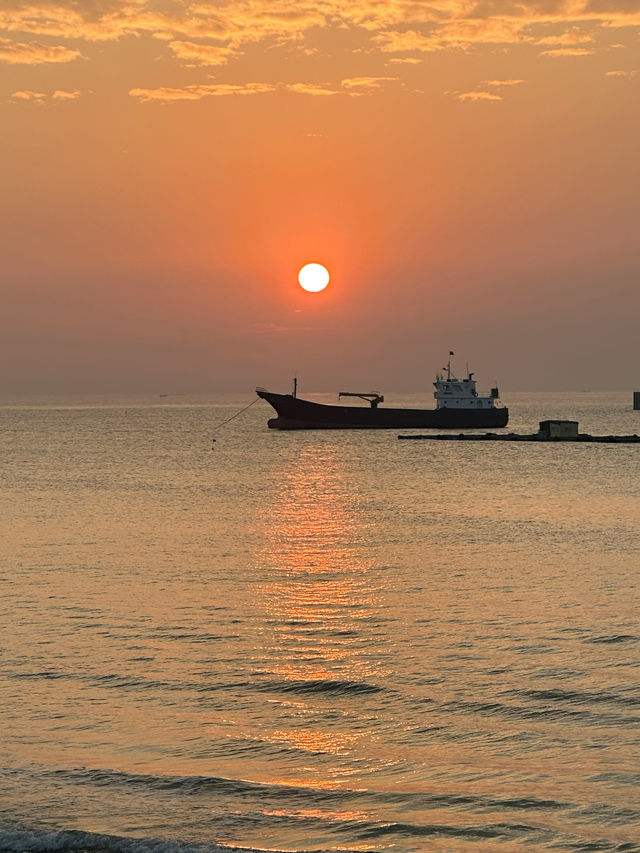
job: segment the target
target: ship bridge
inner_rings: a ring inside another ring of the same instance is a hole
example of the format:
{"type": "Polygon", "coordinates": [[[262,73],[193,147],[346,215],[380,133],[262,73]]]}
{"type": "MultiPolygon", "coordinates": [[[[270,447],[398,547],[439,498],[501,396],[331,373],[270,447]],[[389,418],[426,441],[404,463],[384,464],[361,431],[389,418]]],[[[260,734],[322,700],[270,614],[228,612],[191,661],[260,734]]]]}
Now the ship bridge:
{"type": "Polygon", "coordinates": [[[451,372],[451,364],[449,360],[447,367],[442,369],[447,373],[438,374],[434,383],[435,390],[434,394],[437,404],[437,408],[478,409],[494,408],[499,398],[498,388],[492,388],[489,395],[479,397],[476,387],[476,383],[473,372],[469,372],[466,378],[460,380],[451,372]]]}

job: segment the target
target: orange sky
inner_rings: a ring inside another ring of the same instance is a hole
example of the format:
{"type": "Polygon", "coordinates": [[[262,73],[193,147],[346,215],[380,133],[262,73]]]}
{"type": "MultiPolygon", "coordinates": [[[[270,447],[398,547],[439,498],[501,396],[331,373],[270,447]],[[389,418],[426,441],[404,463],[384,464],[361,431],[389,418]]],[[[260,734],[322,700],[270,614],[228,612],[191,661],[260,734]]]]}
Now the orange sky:
{"type": "Polygon", "coordinates": [[[497,378],[505,389],[639,388],[640,0],[487,0],[376,0],[188,2],[184,0],[0,0],[1,161],[0,232],[2,307],[0,314],[0,394],[77,392],[171,392],[245,390],[260,384],[284,390],[296,370],[307,389],[326,390],[358,384],[390,390],[426,390],[450,348],[469,361],[486,385],[497,378]],[[304,294],[297,284],[297,269],[311,260],[328,265],[333,281],[323,294],[304,294]]]}

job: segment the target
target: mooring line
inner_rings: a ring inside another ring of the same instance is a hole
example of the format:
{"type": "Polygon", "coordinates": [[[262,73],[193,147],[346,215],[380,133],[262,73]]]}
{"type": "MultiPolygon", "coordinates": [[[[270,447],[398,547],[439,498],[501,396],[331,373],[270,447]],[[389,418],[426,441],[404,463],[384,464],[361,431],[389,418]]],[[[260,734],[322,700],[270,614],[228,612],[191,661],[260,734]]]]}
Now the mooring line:
{"type": "Polygon", "coordinates": [[[234,419],[247,410],[257,402],[261,398],[256,397],[252,402],[237,412],[229,418],[219,424],[213,428],[214,432],[234,419]]]}

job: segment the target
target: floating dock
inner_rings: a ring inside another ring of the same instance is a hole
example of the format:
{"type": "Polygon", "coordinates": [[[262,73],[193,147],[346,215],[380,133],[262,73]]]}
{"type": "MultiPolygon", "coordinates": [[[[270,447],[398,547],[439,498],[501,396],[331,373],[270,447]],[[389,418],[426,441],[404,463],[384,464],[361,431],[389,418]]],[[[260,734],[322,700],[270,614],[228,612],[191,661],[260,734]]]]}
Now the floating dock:
{"type": "Polygon", "coordinates": [[[640,435],[615,435],[601,436],[581,433],[576,436],[552,437],[542,436],[538,433],[530,434],[520,434],[512,433],[501,435],[495,433],[475,434],[461,433],[459,434],[441,434],[429,435],[425,434],[411,435],[398,435],[398,439],[405,440],[477,441],[527,442],[546,443],[558,443],[562,442],[579,443],[605,443],[609,444],[632,443],[640,443],[640,435]]]}
{"type": "Polygon", "coordinates": [[[499,441],[522,442],[561,442],[584,443],[640,443],[640,438],[637,434],[629,435],[620,435],[596,436],[578,432],[578,422],[565,420],[545,420],[540,422],[538,432],[531,434],[520,434],[516,433],[502,434],[493,433],[475,434],[464,433],[454,434],[438,434],[398,435],[398,439],[405,440],[437,440],[460,441],[499,441]]]}

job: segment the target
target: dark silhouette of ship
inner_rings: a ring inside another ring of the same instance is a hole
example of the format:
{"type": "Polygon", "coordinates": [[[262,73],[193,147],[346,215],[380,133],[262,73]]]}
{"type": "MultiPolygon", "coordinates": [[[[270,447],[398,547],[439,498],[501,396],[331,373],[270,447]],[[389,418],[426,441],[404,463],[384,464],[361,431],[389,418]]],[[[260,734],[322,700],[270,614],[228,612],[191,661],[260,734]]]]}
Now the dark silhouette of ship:
{"type": "Polygon", "coordinates": [[[436,376],[434,396],[436,400],[436,409],[385,408],[379,405],[384,402],[384,397],[376,392],[340,392],[339,397],[358,397],[368,402],[370,406],[320,404],[297,397],[297,379],[292,394],[279,394],[258,387],[255,392],[275,409],[278,416],[267,421],[270,428],[285,430],[302,429],[345,429],[438,428],[443,429],[496,428],[507,426],[509,410],[500,403],[498,388],[493,388],[488,396],[478,396],[473,372],[463,379],[456,378],[452,372],[450,359],[444,372],[436,376]]]}

